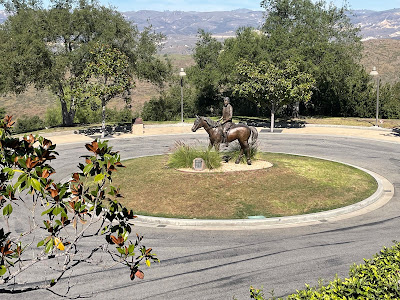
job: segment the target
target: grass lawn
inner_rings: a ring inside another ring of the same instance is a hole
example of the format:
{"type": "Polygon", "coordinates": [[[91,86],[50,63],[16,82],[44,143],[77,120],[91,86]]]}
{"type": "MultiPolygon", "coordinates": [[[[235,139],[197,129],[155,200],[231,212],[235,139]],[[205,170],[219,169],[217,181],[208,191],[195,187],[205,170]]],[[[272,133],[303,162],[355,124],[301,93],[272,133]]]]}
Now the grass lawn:
{"type": "Polygon", "coordinates": [[[120,169],[115,176],[113,184],[121,187],[121,192],[125,196],[120,202],[138,214],[168,217],[191,218],[226,219],[244,218],[255,215],[262,215],[266,217],[298,215],[332,209],[352,204],[362,200],[373,194],[377,188],[377,184],[371,176],[355,168],[334,162],[304,157],[271,153],[259,153],[259,159],[263,159],[273,163],[274,167],[263,170],[227,173],[214,173],[210,174],[200,173],[185,173],[166,167],[168,155],[146,157],[124,161],[126,168],[120,169]]]}

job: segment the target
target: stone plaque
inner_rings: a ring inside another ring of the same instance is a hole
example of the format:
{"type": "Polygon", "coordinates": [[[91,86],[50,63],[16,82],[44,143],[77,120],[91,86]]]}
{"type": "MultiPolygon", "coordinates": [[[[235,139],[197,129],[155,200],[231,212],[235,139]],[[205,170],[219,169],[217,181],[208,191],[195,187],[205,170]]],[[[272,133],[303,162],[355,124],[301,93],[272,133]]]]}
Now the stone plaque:
{"type": "Polygon", "coordinates": [[[195,158],[193,161],[193,169],[196,171],[203,171],[205,168],[205,161],[201,158],[195,158]]]}

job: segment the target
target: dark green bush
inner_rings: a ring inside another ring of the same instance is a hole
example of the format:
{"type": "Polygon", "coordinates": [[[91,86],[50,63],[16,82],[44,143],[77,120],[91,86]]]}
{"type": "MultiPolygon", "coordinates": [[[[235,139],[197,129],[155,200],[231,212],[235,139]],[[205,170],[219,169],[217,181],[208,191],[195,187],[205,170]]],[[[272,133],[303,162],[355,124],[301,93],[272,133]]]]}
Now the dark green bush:
{"type": "Polygon", "coordinates": [[[30,116],[23,115],[22,117],[17,120],[15,128],[15,133],[19,134],[20,133],[25,133],[43,129],[45,128],[45,124],[43,120],[38,116],[34,116],[28,117],[30,116]]]}
{"type": "Polygon", "coordinates": [[[124,123],[128,122],[132,122],[132,112],[130,109],[126,108],[119,110],[115,108],[109,109],[110,108],[106,108],[106,121],[109,122],[124,123]]]}
{"type": "MultiPolygon", "coordinates": [[[[337,277],[326,285],[322,285],[317,287],[310,287],[308,284],[304,290],[297,291],[297,293],[290,295],[285,299],[289,300],[312,299],[326,299],[335,300],[344,299],[348,300],[357,299],[400,299],[399,281],[400,277],[400,243],[396,242],[391,248],[384,247],[378,254],[374,255],[372,259],[365,259],[363,264],[350,266],[349,278],[341,279],[337,277]]],[[[265,299],[262,295],[262,291],[251,288],[250,293],[251,298],[260,300],[265,299]]]]}
{"type": "Polygon", "coordinates": [[[6,111],[5,108],[1,107],[0,108],[0,119],[4,119],[5,115],[6,115],[6,111]]]}

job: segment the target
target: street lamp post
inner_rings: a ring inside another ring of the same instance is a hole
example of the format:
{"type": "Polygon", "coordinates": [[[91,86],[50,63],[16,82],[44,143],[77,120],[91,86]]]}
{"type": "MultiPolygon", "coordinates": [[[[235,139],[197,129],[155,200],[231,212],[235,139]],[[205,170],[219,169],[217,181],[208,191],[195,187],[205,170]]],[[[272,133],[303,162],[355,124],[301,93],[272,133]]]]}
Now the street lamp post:
{"type": "Polygon", "coordinates": [[[378,122],[379,108],[379,83],[380,79],[379,78],[379,74],[376,69],[376,67],[373,67],[372,72],[371,70],[370,75],[377,78],[377,92],[376,109],[376,122],[375,126],[378,126],[378,122]]]}
{"type": "Polygon", "coordinates": [[[185,122],[183,120],[183,77],[187,75],[186,74],[184,71],[184,67],[183,69],[182,67],[179,73],[180,79],[181,79],[180,83],[181,87],[181,123],[185,122]]]}

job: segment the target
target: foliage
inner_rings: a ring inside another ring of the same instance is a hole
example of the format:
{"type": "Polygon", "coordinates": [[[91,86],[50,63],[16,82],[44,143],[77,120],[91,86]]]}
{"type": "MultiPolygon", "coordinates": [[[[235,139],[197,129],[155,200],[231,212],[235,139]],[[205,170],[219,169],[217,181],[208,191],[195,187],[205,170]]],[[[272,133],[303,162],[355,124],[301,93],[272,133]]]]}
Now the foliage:
{"type": "MultiPolygon", "coordinates": [[[[385,247],[371,259],[364,259],[364,264],[350,266],[349,278],[341,279],[337,277],[326,285],[322,285],[318,287],[311,287],[306,284],[306,288],[284,298],[289,300],[312,299],[346,299],[350,300],[355,299],[398,299],[400,296],[399,282],[400,276],[399,270],[400,264],[400,243],[396,242],[390,249],[385,247]]],[[[265,299],[259,290],[252,289],[251,295],[256,295],[259,297],[253,299],[265,299]]]]}
{"type": "Polygon", "coordinates": [[[238,79],[239,83],[234,86],[234,91],[241,95],[249,96],[255,100],[260,107],[267,106],[271,109],[271,133],[274,127],[275,110],[284,105],[292,104],[296,102],[306,102],[310,100],[312,93],[312,88],[315,81],[310,74],[300,71],[297,64],[287,60],[283,64],[282,69],[271,63],[263,61],[257,65],[242,59],[237,65],[238,79]]]}
{"type": "Polygon", "coordinates": [[[25,133],[34,131],[39,130],[45,128],[45,122],[38,116],[29,116],[25,115],[23,116],[17,120],[15,128],[15,133],[19,134],[20,133],[25,133]]]}
{"type": "Polygon", "coordinates": [[[6,112],[5,108],[1,107],[0,108],[0,119],[3,119],[5,117],[6,113],[6,112]]]}
{"type": "MultiPolygon", "coordinates": [[[[379,117],[387,119],[400,119],[400,81],[391,85],[387,84],[381,86],[380,91],[379,99],[380,103],[380,110],[379,117]]],[[[374,105],[376,103],[376,87],[372,96],[372,101],[374,105]]],[[[371,115],[375,116],[375,111],[373,108],[371,115]]]]}
{"type": "Polygon", "coordinates": [[[223,45],[212,37],[211,33],[199,29],[198,40],[195,47],[193,57],[196,63],[196,65],[187,69],[186,71],[188,79],[192,85],[196,88],[197,92],[196,103],[196,109],[198,114],[205,115],[209,115],[213,113],[216,108],[220,106],[220,99],[219,95],[220,91],[219,81],[222,75],[218,67],[218,57],[223,45]]]}
{"type": "MultiPolygon", "coordinates": [[[[327,4],[324,0],[313,1],[309,0],[265,0],[261,2],[261,6],[266,9],[266,15],[262,30],[268,38],[267,43],[271,60],[277,65],[289,58],[300,63],[300,70],[312,74],[316,81],[316,91],[313,96],[308,107],[309,113],[324,115],[349,115],[347,99],[355,98],[361,99],[367,87],[365,83],[369,78],[359,63],[362,46],[358,28],[352,25],[348,16],[347,7],[338,8],[331,4],[327,4]]],[[[357,103],[352,102],[351,110],[355,108],[357,103]]]]}
{"type": "MultiPolygon", "coordinates": [[[[42,137],[30,135],[20,139],[10,137],[10,131],[13,123],[10,117],[6,117],[0,124],[1,149],[0,156],[0,206],[4,220],[4,227],[0,228],[0,292],[17,293],[40,289],[45,289],[61,296],[53,287],[64,277],[68,277],[78,265],[89,263],[96,263],[98,259],[104,262],[104,256],[99,257],[96,253],[102,252],[109,254],[112,264],[119,263],[127,267],[132,281],[135,277],[143,278],[143,273],[139,268],[141,261],[149,266],[152,261],[158,261],[151,250],[142,245],[142,236],[137,235],[131,240],[132,225],[130,223],[135,217],[132,212],[123,207],[117,200],[121,196],[118,188],[111,185],[113,174],[121,164],[119,154],[110,148],[107,142],[94,141],[86,146],[91,155],[84,156],[85,162],[78,165],[79,171],[73,174],[70,180],[63,183],[50,179],[56,170],[48,163],[56,158],[57,153],[51,141],[42,137]],[[17,232],[8,225],[17,217],[21,226],[17,232]],[[26,277],[21,274],[29,273],[35,284],[25,283],[26,277]],[[93,248],[87,249],[88,242],[94,244],[93,248]],[[96,236],[103,236],[105,240],[101,242],[96,236]],[[49,269],[44,271],[39,266],[49,269]]],[[[71,287],[68,282],[67,294],[71,287]]]]}
{"type": "MultiPolygon", "coordinates": [[[[228,157],[232,160],[236,161],[240,153],[241,149],[240,144],[236,142],[229,145],[228,151],[224,151],[224,156],[228,157]]],[[[252,144],[250,142],[249,147],[250,159],[252,160],[256,159],[257,154],[259,149],[259,145],[257,142],[252,144]]],[[[244,155],[241,160],[241,163],[247,163],[246,157],[244,155]]]]}
{"type": "Polygon", "coordinates": [[[46,110],[45,118],[45,122],[46,126],[50,127],[54,127],[58,126],[62,124],[62,120],[61,109],[60,107],[51,107],[46,110]]]}
{"type": "MultiPolygon", "coordinates": [[[[153,98],[148,102],[145,103],[141,114],[142,120],[146,120],[159,121],[176,120],[180,119],[181,113],[181,93],[180,86],[176,83],[177,84],[172,84],[168,90],[161,93],[161,95],[157,98],[153,98]]],[[[194,101],[195,93],[194,89],[191,86],[184,84],[183,89],[183,110],[184,118],[191,117],[196,115],[196,110],[194,101]]]]}
{"type": "Polygon", "coordinates": [[[59,100],[61,105],[63,121],[63,125],[69,126],[73,124],[74,116],[81,102],[88,99],[76,97],[71,91],[79,87],[78,77],[82,75],[85,58],[90,47],[95,42],[102,42],[120,50],[128,58],[129,68],[129,73],[137,78],[148,80],[160,86],[168,78],[171,66],[155,56],[163,35],[154,33],[150,26],[140,32],[136,26],[130,23],[118,12],[113,9],[99,5],[97,1],[81,0],[64,0],[52,2],[52,6],[43,9],[41,2],[33,1],[15,1],[1,0],[11,14],[4,23],[0,25],[0,92],[22,92],[32,83],[37,88],[49,87],[59,100]]]}
{"type": "Polygon", "coordinates": [[[96,43],[90,49],[86,59],[86,64],[82,76],[78,79],[81,83],[78,88],[73,91],[79,95],[78,97],[86,97],[100,100],[102,108],[102,136],[104,139],[106,115],[106,104],[112,99],[118,95],[122,95],[122,93],[127,92],[132,88],[132,79],[129,70],[129,65],[127,56],[117,49],[105,44],[96,43]]]}
{"type": "Polygon", "coordinates": [[[221,160],[220,153],[209,149],[205,150],[197,149],[191,146],[187,145],[182,142],[177,142],[175,151],[169,156],[168,166],[172,168],[191,168],[193,165],[193,160],[196,158],[202,158],[205,162],[206,167],[209,169],[213,169],[217,168],[221,166],[221,160]]]}

